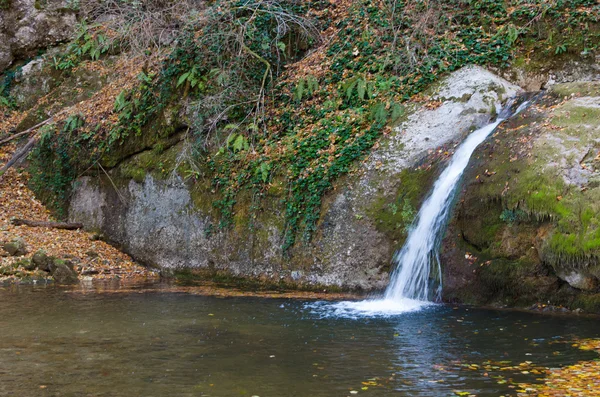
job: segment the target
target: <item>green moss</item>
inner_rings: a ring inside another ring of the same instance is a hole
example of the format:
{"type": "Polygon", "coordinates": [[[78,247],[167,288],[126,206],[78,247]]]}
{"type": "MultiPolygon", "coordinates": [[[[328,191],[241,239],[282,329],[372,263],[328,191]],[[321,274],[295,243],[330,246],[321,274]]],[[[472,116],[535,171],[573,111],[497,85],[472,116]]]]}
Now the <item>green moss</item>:
{"type": "Polygon", "coordinates": [[[560,97],[568,97],[574,94],[578,96],[600,96],[600,82],[574,82],[568,83],[558,84],[551,86],[550,90],[551,93],[560,97]]]}
{"type": "MultiPolygon", "coordinates": [[[[475,153],[475,167],[467,171],[465,194],[459,206],[457,221],[462,237],[473,246],[462,248],[478,257],[483,266],[477,269],[479,282],[484,286],[464,295],[477,302],[497,300],[503,304],[532,303],[536,300],[574,307],[573,298],[578,292],[565,288],[561,289],[553,272],[561,272],[566,267],[577,266],[591,273],[600,263],[600,187],[591,183],[585,185],[585,175],[579,178],[565,172],[570,166],[577,173],[582,164],[590,170],[595,169],[594,159],[598,152],[595,132],[600,118],[597,109],[578,99],[571,100],[555,108],[556,92],[541,99],[541,105],[554,110],[542,112],[534,110],[511,120],[475,153]],[[530,265],[541,261],[538,271],[530,265]],[[484,258],[491,261],[488,267],[484,258]],[[573,182],[567,183],[569,177],[573,182]]],[[[586,303],[587,310],[595,305],[586,303]]]]}
{"type": "Polygon", "coordinates": [[[374,220],[376,228],[380,231],[384,232],[389,237],[400,244],[405,240],[408,230],[408,228],[412,223],[426,195],[430,190],[437,172],[437,167],[433,166],[426,169],[406,169],[401,172],[399,176],[400,184],[394,195],[382,195],[365,211],[369,218],[374,220]]]}
{"type": "MultiPolygon", "coordinates": [[[[151,174],[154,178],[162,180],[167,178],[174,172],[178,173],[182,177],[188,169],[184,161],[177,161],[182,148],[182,144],[178,144],[162,150],[146,150],[122,162],[118,168],[119,176],[124,179],[133,179],[139,183],[143,182],[147,174],[151,174]]],[[[169,141],[160,141],[167,143],[169,141]]]]}
{"type": "Polygon", "coordinates": [[[194,207],[200,210],[203,214],[208,215],[216,213],[216,210],[212,204],[221,197],[215,190],[213,194],[213,189],[211,181],[206,178],[200,178],[195,180],[195,182],[190,190],[190,194],[194,207]]]}

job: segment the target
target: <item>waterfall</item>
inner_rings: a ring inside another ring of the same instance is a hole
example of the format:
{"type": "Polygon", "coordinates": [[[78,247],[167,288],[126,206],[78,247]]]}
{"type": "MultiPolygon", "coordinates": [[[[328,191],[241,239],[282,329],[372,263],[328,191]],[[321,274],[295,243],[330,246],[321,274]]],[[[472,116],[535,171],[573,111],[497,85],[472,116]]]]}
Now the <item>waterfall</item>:
{"type": "MultiPolygon", "coordinates": [[[[497,120],[471,133],[457,149],[448,165],[436,181],[429,195],[421,207],[404,245],[394,258],[395,269],[391,276],[391,280],[382,299],[356,302],[340,302],[334,305],[336,314],[354,316],[357,312],[368,315],[381,314],[386,315],[416,310],[431,303],[432,299],[441,296],[441,268],[438,254],[438,250],[452,205],[455,191],[474,151],[504,120],[511,116],[511,100],[500,113],[497,120]],[[437,280],[432,280],[431,273],[433,269],[437,274],[437,280]]],[[[517,114],[527,107],[527,101],[520,105],[513,115],[517,114]]]]}
{"type": "MultiPolygon", "coordinates": [[[[427,301],[440,295],[441,291],[441,280],[438,276],[437,288],[432,290],[433,283],[430,279],[430,274],[433,269],[441,276],[441,268],[438,253],[439,245],[444,233],[448,215],[452,206],[453,198],[460,179],[474,151],[496,128],[502,122],[510,115],[510,102],[500,114],[496,121],[473,132],[467,138],[457,149],[448,165],[436,181],[430,194],[421,207],[404,245],[394,258],[395,269],[392,274],[390,282],[383,299],[397,301],[403,299],[412,299],[420,301],[427,301]]],[[[515,114],[519,113],[527,106],[528,101],[519,106],[515,114]]]]}

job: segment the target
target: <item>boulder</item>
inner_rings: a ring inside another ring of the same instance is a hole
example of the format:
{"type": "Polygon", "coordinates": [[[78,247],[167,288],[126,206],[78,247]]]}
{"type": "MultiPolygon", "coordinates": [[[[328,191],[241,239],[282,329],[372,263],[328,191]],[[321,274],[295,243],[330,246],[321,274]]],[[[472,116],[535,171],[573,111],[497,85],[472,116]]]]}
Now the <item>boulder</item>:
{"type": "Polygon", "coordinates": [[[66,0],[50,0],[46,1],[22,0],[11,0],[7,7],[0,9],[0,73],[12,65],[15,60],[25,58],[35,54],[39,50],[69,40],[75,28],[77,22],[76,15],[76,9],[72,7],[71,2],[66,0]]]}
{"type": "Polygon", "coordinates": [[[48,256],[44,250],[39,250],[33,255],[32,260],[32,264],[38,269],[43,271],[50,272],[50,266],[52,262],[52,258],[48,257],[48,256]]]}
{"type": "Polygon", "coordinates": [[[3,245],[3,249],[10,255],[13,256],[22,256],[27,254],[27,249],[25,241],[21,238],[18,238],[14,240],[3,245]]]}
{"type": "Polygon", "coordinates": [[[37,267],[35,263],[33,263],[33,261],[27,258],[22,260],[21,260],[19,264],[26,270],[28,271],[32,271],[36,269],[37,267]]]}
{"type": "Polygon", "coordinates": [[[149,150],[116,161],[110,172],[117,189],[101,177],[84,176],[77,180],[70,203],[69,220],[99,231],[141,262],[155,265],[163,271],[186,268],[223,271],[239,277],[266,278],[274,281],[289,280],[293,283],[367,290],[380,289],[386,286],[394,251],[400,247],[413,216],[435,179],[436,167],[424,165],[443,161],[445,151],[449,151],[475,128],[488,124],[506,100],[520,89],[479,66],[471,66],[451,74],[432,87],[428,95],[440,105],[408,104],[405,116],[398,126],[383,137],[369,158],[357,165],[357,171],[340,181],[339,185],[323,199],[321,219],[311,241],[283,253],[282,244],[286,237],[285,210],[282,199],[286,193],[285,183],[276,180],[263,201],[264,209],[248,223],[243,214],[250,214],[253,200],[248,197],[238,197],[236,207],[236,227],[227,230],[214,227],[219,221],[214,218],[214,196],[209,180],[206,186],[202,180],[193,188],[175,173],[167,181],[161,174],[151,171],[153,164],[168,164],[180,156],[185,147],[182,143],[172,146],[159,155],[149,150]]]}
{"type": "Polygon", "coordinates": [[[74,270],[71,262],[58,259],[54,259],[51,266],[52,270],[51,274],[57,284],[74,284],[78,282],[78,275],[74,270]]]}

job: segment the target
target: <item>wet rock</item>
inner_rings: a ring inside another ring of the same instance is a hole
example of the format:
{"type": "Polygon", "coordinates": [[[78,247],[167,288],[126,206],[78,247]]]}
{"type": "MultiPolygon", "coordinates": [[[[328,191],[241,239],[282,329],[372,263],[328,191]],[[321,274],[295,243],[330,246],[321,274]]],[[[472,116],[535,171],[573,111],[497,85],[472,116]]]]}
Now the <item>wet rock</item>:
{"type": "Polygon", "coordinates": [[[18,238],[14,240],[3,245],[3,249],[10,255],[13,256],[22,256],[27,254],[27,249],[25,241],[21,238],[18,238]]]}
{"type": "Polygon", "coordinates": [[[599,285],[598,280],[594,277],[584,272],[574,270],[570,271],[565,271],[556,274],[570,285],[575,288],[586,291],[593,291],[597,290],[599,285]]]}
{"type": "Polygon", "coordinates": [[[99,272],[97,269],[90,267],[82,269],[80,273],[83,275],[92,275],[99,274],[99,272]]]}
{"type": "Polygon", "coordinates": [[[99,256],[99,255],[96,251],[90,250],[91,251],[87,251],[86,254],[89,258],[98,258],[99,256]]]}
{"type": "Polygon", "coordinates": [[[54,259],[52,263],[52,276],[57,284],[73,284],[78,282],[78,275],[74,270],[71,262],[58,259],[54,259]]]}

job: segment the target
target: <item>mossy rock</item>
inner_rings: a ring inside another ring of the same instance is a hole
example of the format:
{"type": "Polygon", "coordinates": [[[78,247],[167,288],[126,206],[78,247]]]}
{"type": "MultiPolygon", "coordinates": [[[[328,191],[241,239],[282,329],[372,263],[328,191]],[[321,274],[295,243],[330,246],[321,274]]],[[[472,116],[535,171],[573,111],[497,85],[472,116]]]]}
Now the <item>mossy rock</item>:
{"type": "Polygon", "coordinates": [[[73,264],[69,261],[58,259],[54,259],[51,268],[51,273],[54,280],[57,284],[74,284],[78,282],[78,276],[74,269],[73,264]]]}
{"type": "Polygon", "coordinates": [[[44,250],[38,250],[32,257],[31,261],[34,266],[40,270],[49,272],[53,261],[53,258],[49,257],[44,250]]]}
{"type": "Polygon", "coordinates": [[[22,238],[18,238],[10,242],[4,243],[3,248],[9,255],[14,256],[23,256],[27,254],[27,247],[25,242],[22,238]]]}
{"type": "Polygon", "coordinates": [[[574,82],[568,83],[558,84],[551,86],[549,92],[560,97],[568,97],[573,95],[580,96],[600,96],[600,82],[574,82]]]}

